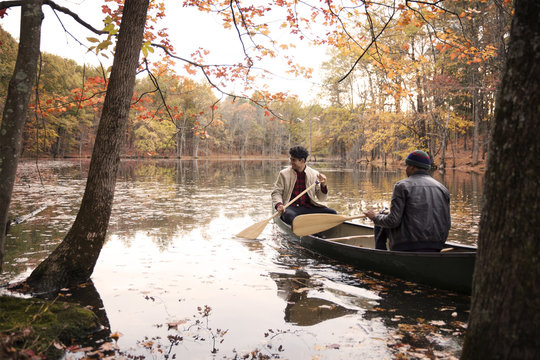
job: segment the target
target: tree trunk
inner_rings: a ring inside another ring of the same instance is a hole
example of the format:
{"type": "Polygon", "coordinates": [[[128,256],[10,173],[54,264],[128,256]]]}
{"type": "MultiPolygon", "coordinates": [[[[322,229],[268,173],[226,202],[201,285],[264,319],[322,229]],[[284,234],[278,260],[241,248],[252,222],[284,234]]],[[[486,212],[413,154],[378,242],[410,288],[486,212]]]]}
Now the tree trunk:
{"type": "Polygon", "coordinates": [[[13,74],[9,83],[0,130],[0,273],[2,269],[4,249],[6,234],[5,227],[8,220],[8,213],[15,180],[18,162],[21,150],[22,134],[33,86],[35,80],[40,50],[40,35],[43,16],[41,8],[43,0],[29,0],[22,2],[21,15],[20,39],[16,63],[13,74]]]}
{"type": "Polygon", "coordinates": [[[473,123],[474,123],[473,127],[472,160],[471,166],[476,166],[478,163],[479,149],[480,127],[480,108],[481,106],[479,86],[477,85],[475,80],[476,74],[473,77],[473,87],[474,85],[473,94],[472,107],[473,123]]]}
{"type": "Polygon", "coordinates": [[[445,170],[446,168],[446,152],[448,140],[448,127],[450,115],[450,112],[448,112],[443,130],[443,135],[441,153],[440,169],[445,170]]]}
{"type": "Polygon", "coordinates": [[[540,359],[540,285],[540,242],[538,238],[540,202],[540,191],[538,185],[540,177],[540,143],[537,138],[540,125],[540,38],[540,2],[536,0],[516,0],[514,17],[511,30],[508,58],[498,97],[484,186],[484,205],[480,222],[477,258],[473,286],[471,312],[462,355],[462,359],[540,359]]]}
{"type": "Polygon", "coordinates": [[[175,134],[176,144],[176,158],[179,159],[181,158],[181,141],[180,132],[178,129],[178,121],[175,121],[175,124],[177,129],[175,134]]]}
{"type": "Polygon", "coordinates": [[[35,292],[49,292],[89,280],[104,242],[111,212],[121,148],[127,124],[133,90],[149,0],[126,0],[113,65],[92,155],[86,187],[81,206],[74,223],[62,243],[30,275],[26,282],[35,292]]]}
{"type": "Polygon", "coordinates": [[[196,160],[198,157],[198,153],[200,140],[198,136],[194,134],[193,134],[192,138],[193,148],[193,156],[196,160]]]}

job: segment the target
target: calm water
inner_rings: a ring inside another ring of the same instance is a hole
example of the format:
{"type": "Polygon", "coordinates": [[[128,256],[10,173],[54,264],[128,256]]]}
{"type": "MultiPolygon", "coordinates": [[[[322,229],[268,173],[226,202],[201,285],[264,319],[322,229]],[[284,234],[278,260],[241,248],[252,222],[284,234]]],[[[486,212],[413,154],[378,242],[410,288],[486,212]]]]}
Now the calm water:
{"type": "MultiPolygon", "coordinates": [[[[108,237],[92,277],[95,288],[84,296],[86,302],[94,303],[119,339],[114,345],[116,357],[143,356],[150,359],[173,358],[183,359],[240,358],[251,353],[286,359],[392,359],[404,354],[412,358],[450,358],[459,356],[468,315],[470,297],[418,285],[340,265],[318,257],[292,245],[276,226],[270,223],[256,241],[235,238],[237,232],[271,215],[270,192],[277,173],[287,163],[282,161],[200,161],[122,161],[108,237]]],[[[0,277],[0,285],[22,279],[60,242],[74,220],[84,189],[88,161],[39,162],[39,175],[33,162],[20,164],[11,213],[17,216],[35,213],[25,221],[12,227],[6,246],[5,271],[0,277]]],[[[362,209],[388,207],[394,183],[405,176],[403,168],[393,170],[317,162],[314,167],[327,174],[330,190],[328,205],[346,215],[360,214],[362,209]]],[[[452,199],[451,208],[453,224],[449,240],[469,244],[475,244],[480,211],[481,176],[451,172],[442,177],[437,173],[433,175],[450,189],[452,199]]],[[[68,358],[81,358],[83,353],[71,353],[68,358]]]]}

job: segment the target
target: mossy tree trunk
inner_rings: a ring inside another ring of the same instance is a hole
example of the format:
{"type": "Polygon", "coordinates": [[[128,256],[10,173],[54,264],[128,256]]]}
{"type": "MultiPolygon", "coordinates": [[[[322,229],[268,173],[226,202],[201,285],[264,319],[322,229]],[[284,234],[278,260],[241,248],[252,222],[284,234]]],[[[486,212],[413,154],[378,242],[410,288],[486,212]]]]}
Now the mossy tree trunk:
{"type": "Polygon", "coordinates": [[[474,278],[470,320],[461,359],[539,359],[540,355],[540,245],[538,232],[540,215],[540,142],[538,138],[540,122],[540,2],[536,0],[516,0],[514,17],[511,30],[508,58],[499,93],[484,185],[484,205],[480,222],[477,259],[474,278]]]}
{"type": "Polygon", "coordinates": [[[43,19],[43,14],[41,9],[43,0],[28,0],[22,2],[21,15],[20,39],[16,62],[13,74],[10,80],[0,128],[0,273],[2,269],[4,249],[6,235],[6,226],[8,219],[8,214],[21,148],[22,134],[27,115],[27,111],[36,75],[40,49],[41,24],[43,19]]]}
{"type": "Polygon", "coordinates": [[[138,64],[149,0],[126,0],[124,7],[115,56],[91,160],[86,187],[81,206],[74,223],[61,244],[31,274],[25,282],[36,292],[50,292],[88,280],[92,273],[104,243],[112,207],[118,167],[120,159],[120,153],[125,134],[138,64]]]}

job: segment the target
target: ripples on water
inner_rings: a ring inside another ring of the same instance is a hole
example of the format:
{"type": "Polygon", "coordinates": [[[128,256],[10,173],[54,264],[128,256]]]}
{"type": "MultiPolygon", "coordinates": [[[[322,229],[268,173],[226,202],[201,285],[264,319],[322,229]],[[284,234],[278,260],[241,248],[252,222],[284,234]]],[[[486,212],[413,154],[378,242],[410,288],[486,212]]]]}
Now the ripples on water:
{"type": "MultiPolygon", "coordinates": [[[[270,223],[256,241],[235,238],[237,232],[270,216],[270,191],[276,175],[285,162],[206,162],[133,162],[122,162],[107,240],[92,277],[112,331],[121,333],[117,353],[158,358],[168,352],[185,359],[232,358],[256,351],[268,356],[295,359],[375,359],[392,358],[402,351],[413,357],[446,358],[459,355],[469,306],[469,297],[417,285],[372,273],[359,271],[321,258],[298,247],[270,223]]],[[[28,214],[40,207],[44,210],[12,228],[6,244],[5,272],[0,275],[0,283],[22,279],[61,241],[75,217],[84,188],[88,163],[61,161],[41,164],[41,181],[37,176],[34,163],[21,163],[12,204],[12,214],[28,214]]],[[[346,168],[325,164],[315,164],[328,176],[331,192],[328,205],[344,214],[353,215],[368,207],[388,206],[394,183],[405,175],[403,169],[389,171],[372,168],[346,168]]],[[[449,240],[474,244],[477,232],[481,183],[475,175],[454,173],[436,177],[447,185],[452,195],[452,229],[449,240]]]]}

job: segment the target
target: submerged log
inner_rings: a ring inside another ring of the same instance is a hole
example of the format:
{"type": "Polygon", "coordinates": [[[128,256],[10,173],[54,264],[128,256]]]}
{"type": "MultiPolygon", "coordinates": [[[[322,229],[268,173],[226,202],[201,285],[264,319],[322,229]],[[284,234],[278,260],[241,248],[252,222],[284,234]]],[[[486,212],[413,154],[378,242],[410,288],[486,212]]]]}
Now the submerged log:
{"type": "Polygon", "coordinates": [[[14,225],[19,224],[33,217],[48,207],[48,205],[45,205],[25,215],[12,219],[8,219],[6,223],[5,232],[6,236],[7,235],[11,226],[14,225]]]}

